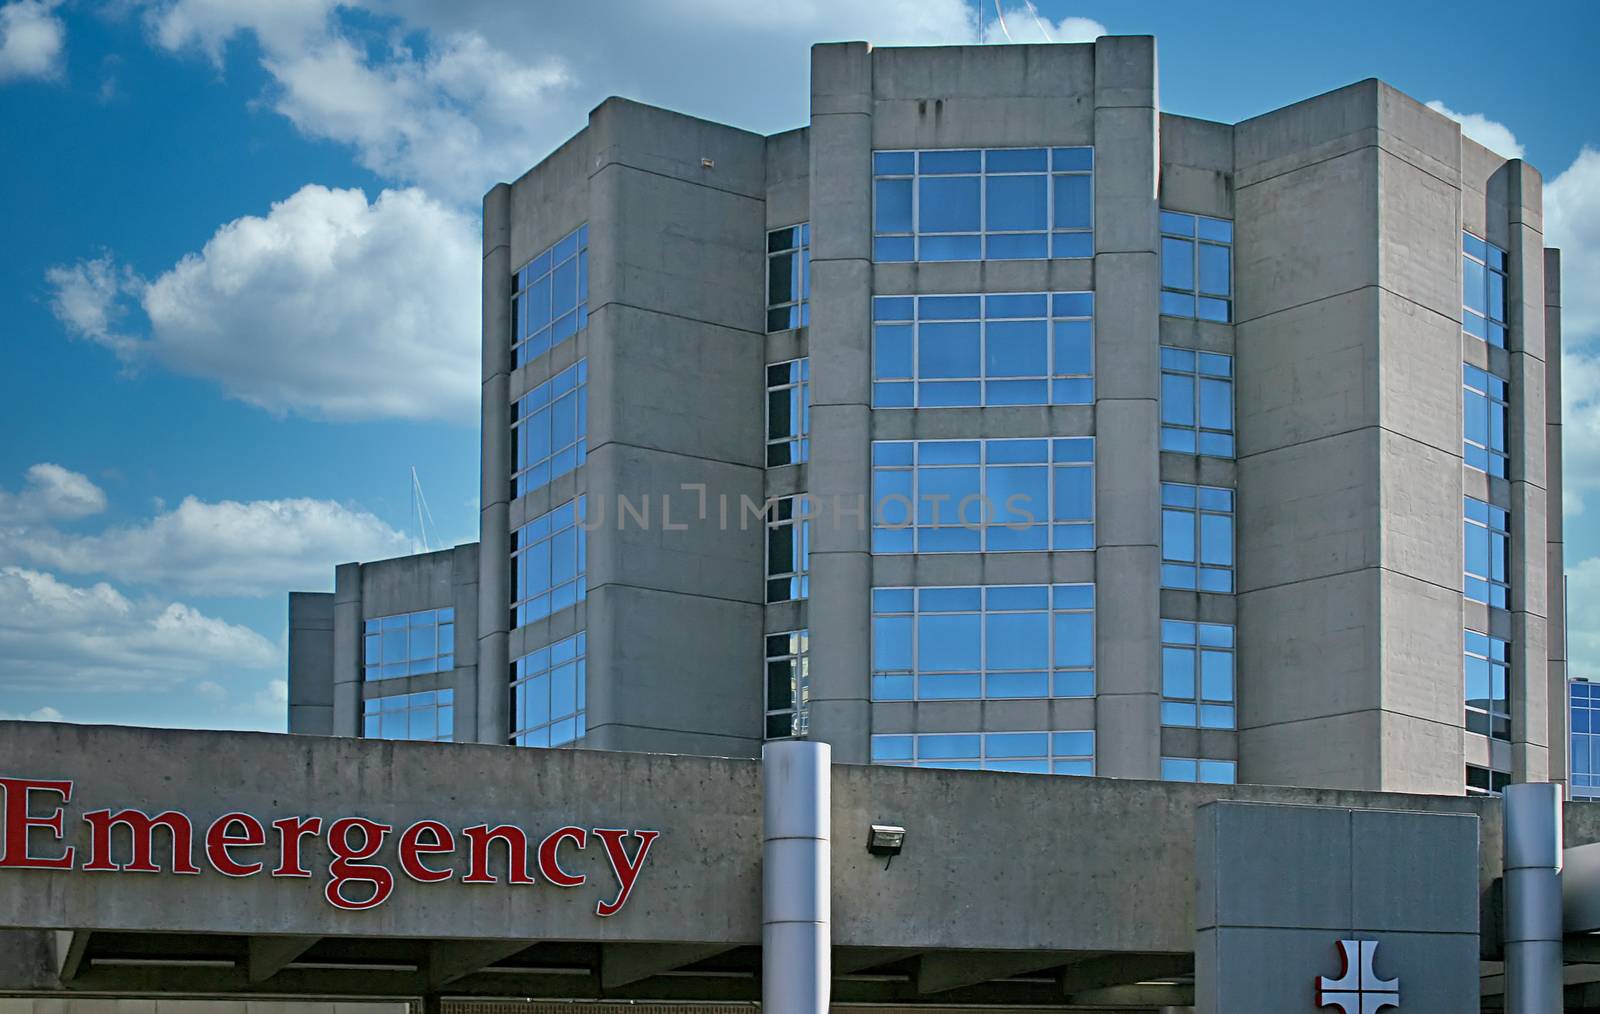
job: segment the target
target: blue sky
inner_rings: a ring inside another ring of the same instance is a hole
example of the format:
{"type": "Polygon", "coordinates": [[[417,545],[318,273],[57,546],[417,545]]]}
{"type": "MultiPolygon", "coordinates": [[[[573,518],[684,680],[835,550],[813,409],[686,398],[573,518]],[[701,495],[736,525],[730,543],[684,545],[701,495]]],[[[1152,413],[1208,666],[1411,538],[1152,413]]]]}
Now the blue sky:
{"type": "MultiPolygon", "coordinates": [[[[213,727],[282,728],[286,590],[329,588],[335,562],[393,555],[418,545],[409,478],[415,466],[432,512],[434,546],[476,538],[479,197],[493,181],[513,178],[583,124],[589,107],[615,93],[768,132],[804,122],[809,42],[862,37],[881,44],[974,42],[973,4],[952,0],[827,0],[784,6],[732,0],[607,0],[567,5],[381,0],[343,5],[323,0],[0,0],[0,215],[9,243],[0,271],[0,433],[0,716],[213,727]]],[[[1581,45],[1600,34],[1600,7],[1547,3],[1522,31],[1505,31],[1502,5],[1454,3],[1447,18],[1420,5],[1247,3],[1195,5],[1037,1],[1038,18],[1006,1],[1006,26],[1017,41],[1076,41],[1104,32],[1158,35],[1165,109],[1230,122],[1372,75],[1454,112],[1480,141],[1534,162],[1551,186],[1547,240],[1566,248],[1568,531],[1576,668],[1600,675],[1600,237],[1600,153],[1600,121],[1570,112],[1600,87],[1600,73],[1581,45]]]]}

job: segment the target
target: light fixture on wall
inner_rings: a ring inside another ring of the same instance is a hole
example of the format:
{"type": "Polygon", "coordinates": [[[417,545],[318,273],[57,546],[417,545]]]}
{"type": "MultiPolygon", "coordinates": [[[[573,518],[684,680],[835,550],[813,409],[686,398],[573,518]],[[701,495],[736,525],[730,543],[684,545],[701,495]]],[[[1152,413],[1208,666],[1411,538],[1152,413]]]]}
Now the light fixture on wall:
{"type": "Polygon", "coordinates": [[[883,824],[871,824],[866,848],[871,855],[886,857],[885,869],[893,859],[903,850],[906,833],[905,827],[883,824]]]}

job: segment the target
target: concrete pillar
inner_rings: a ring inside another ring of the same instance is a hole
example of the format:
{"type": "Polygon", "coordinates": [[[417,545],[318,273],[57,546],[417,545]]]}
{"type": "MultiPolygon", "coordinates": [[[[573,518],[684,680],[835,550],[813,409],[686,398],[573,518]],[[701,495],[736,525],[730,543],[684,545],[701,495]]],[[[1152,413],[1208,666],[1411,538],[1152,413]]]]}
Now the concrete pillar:
{"type": "Polygon", "coordinates": [[[508,638],[511,566],[508,522],[510,469],[509,377],[511,366],[510,302],[511,292],[510,237],[510,185],[499,183],[484,196],[482,311],[482,440],[477,681],[475,742],[505,744],[509,734],[509,671],[508,638]]]}
{"type": "Polygon", "coordinates": [[[333,725],[331,734],[337,736],[360,736],[362,726],[362,695],[364,628],[360,563],[346,563],[336,567],[334,600],[333,707],[333,725]]]}
{"type": "Polygon", "coordinates": [[[1159,566],[1160,501],[1158,440],[1159,344],[1159,252],[1158,207],[1159,124],[1155,40],[1150,37],[1103,38],[1095,42],[1095,201],[1096,545],[1097,774],[1114,777],[1159,778],[1160,733],[1159,566]]]}
{"type": "Polygon", "coordinates": [[[1563,501],[1563,435],[1562,426],[1560,250],[1546,249],[1544,253],[1545,422],[1546,442],[1547,553],[1546,576],[1547,598],[1547,731],[1549,779],[1567,782],[1570,771],[1570,739],[1567,676],[1563,501]]]}
{"type": "Polygon", "coordinates": [[[1547,594],[1548,516],[1561,510],[1559,502],[1550,503],[1547,490],[1546,292],[1542,230],[1542,181],[1535,169],[1518,159],[1505,165],[1509,272],[1507,281],[1510,375],[1508,438],[1510,483],[1512,655],[1511,692],[1513,781],[1540,782],[1551,777],[1548,710],[1564,707],[1565,687],[1555,698],[1549,695],[1548,605],[1547,594]]]}
{"type": "Polygon", "coordinates": [[[1558,1014],[1563,1008],[1562,914],[1561,875],[1563,843],[1561,786],[1549,783],[1508,785],[1503,796],[1504,874],[1504,961],[1506,1014],[1558,1014]]]}
{"type": "Polygon", "coordinates": [[[809,342],[812,376],[812,456],[808,476],[813,503],[809,621],[811,625],[810,737],[833,745],[842,763],[866,763],[870,758],[870,594],[872,567],[870,552],[870,378],[872,54],[864,42],[813,46],[810,145],[812,248],[812,288],[809,342]],[[860,505],[865,516],[849,514],[860,505]]]}
{"type": "Polygon", "coordinates": [[[831,913],[831,750],[827,743],[795,740],[766,743],[763,748],[763,935],[762,1007],[767,1014],[827,1014],[831,981],[830,919],[831,913]]]}

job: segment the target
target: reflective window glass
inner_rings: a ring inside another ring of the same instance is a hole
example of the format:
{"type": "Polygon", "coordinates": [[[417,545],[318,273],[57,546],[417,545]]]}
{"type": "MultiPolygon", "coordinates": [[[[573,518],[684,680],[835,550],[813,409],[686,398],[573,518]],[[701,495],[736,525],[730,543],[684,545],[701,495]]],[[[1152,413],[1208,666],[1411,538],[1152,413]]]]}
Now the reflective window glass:
{"type": "Polygon", "coordinates": [[[577,497],[537,518],[513,532],[513,586],[512,627],[524,626],[586,599],[586,538],[582,524],[585,514],[585,497],[577,497]]]}
{"type": "Polygon", "coordinates": [[[587,228],[584,224],[513,273],[513,285],[511,330],[515,365],[520,367],[576,333],[587,324],[587,228]]]}
{"type": "Polygon", "coordinates": [[[1162,483],[1162,587],[1225,593],[1234,591],[1233,491],[1225,488],[1162,483]]]}
{"type": "Polygon", "coordinates": [[[452,607],[372,618],[364,621],[363,678],[367,681],[454,670],[454,611],[452,607]]]}
{"type": "Polygon", "coordinates": [[[515,659],[511,667],[511,744],[518,746],[550,748],[574,745],[586,735],[586,633],[581,632],[515,659]]]}
{"type": "Polygon", "coordinates": [[[884,765],[1085,776],[1094,774],[1095,734],[1091,729],[1047,732],[931,733],[872,736],[871,762],[884,765]]]}
{"type": "Polygon", "coordinates": [[[453,689],[445,689],[364,699],[362,738],[393,740],[448,742],[453,740],[453,689]]]}
{"type": "Polygon", "coordinates": [[[769,231],[767,249],[767,331],[772,332],[809,325],[809,223],[769,231]]]}
{"type": "Polygon", "coordinates": [[[1232,223],[1227,220],[1164,210],[1160,213],[1161,233],[1161,314],[1188,317],[1227,323],[1233,321],[1231,260],[1233,235],[1232,223]]]}

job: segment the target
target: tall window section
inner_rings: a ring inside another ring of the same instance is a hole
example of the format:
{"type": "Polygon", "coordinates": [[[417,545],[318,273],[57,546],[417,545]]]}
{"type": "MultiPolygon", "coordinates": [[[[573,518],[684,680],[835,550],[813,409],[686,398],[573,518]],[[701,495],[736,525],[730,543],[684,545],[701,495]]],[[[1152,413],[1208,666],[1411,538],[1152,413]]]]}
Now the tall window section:
{"type": "Polygon", "coordinates": [[[889,408],[1093,403],[1093,292],[971,295],[883,296],[874,297],[874,408],[889,408]]]}
{"type": "Polygon", "coordinates": [[[808,733],[809,701],[808,630],[765,635],[765,739],[802,738],[808,733]]]}
{"type": "Polygon", "coordinates": [[[1467,465],[1496,477],[1506,477],[1508,473],[1507,433],[1508,429],[1508,385],[1505,380],[1468,364],[1463,364],[1463,456],[1467,465]]]}
{"type": "Polygon", "coordinates": [[[767,244],[767,332],[773,332],[809,325],[809,223],[768,231],[767,244]]]}
{"type": "Polygon", "coordinates": [[[1208,783],[1213,784],[1235,784],[1237,776],[1237,766],[1236,761],[1187,758],[1161,757],[1161,778],[1167,781],[1208,783]]]}
{"type": "Polygon", "coordinates": [[[515,531],[513,539],[513,586],[512,627],[522,626],[543,618],[586,598],[586,537],[581,525],[585,514],[585,497],[578,497],[537,518],[515,531]]]}
{"type": "Polygon", "coordinates": [[[1506,347],[1507,289],[1508,257],[1506,251],[1467,232],[1463,232],[1463,327],[1466,332],[1500,348],[1506,347]]]}
{"type": "Polygon", "coordinates": [[[809,458],[809,422],[810,400],[809,358],[802,358],[767,366],[766,462],[769,467],[806,462],[809,458]]]}
{"type": "Polygon", "coordinates": [[[453,740],[453,690],[445,689],[366,699],[363,703],[363,737],[373,739],[447,742],[453,740]]]}
{"type": "Polygon", "coordinates": [[[1235,628],[1231,625],[1163,619],[1161,623],[1163,692],[1161,719],[1165,726],[1230,729],[1235,727],[1235,628]]]}
{"type": "Polygon", "coordinates": [[[893,766],[1021,772],[1026,773],[1090,776],[1094,773],[1095,733],[1089,730],[1047,732],[929,733],[907,735],[876,735],[872,736],[871,753],[873,763],[893,766]]]}
{"type": "Polygon", "coordinates": [[[1234,457],[1232,356],[1163,346],[1161,350],[1162,380],[1161,417],[1161,450],[1228,458],[1234,457]]]}
{"type": "Polygon", "coordinates": [[[1500,608],[1509,608],[1509,511],[1470,497],[1464,497],[1463,537],[1464,541],[1464,593],[1466,598],[1500,608]]]}
{"type": "Polygon", "coordinates": [[[1227,220],[1163,210],[1160,214],[1162,291],[1160,313],[1171,316],[1195,318],[1226,323],[1232,321],[1232,295],[1231,250],[1233,238],[1233,223],[1227,220]]]}
{"type": "Polygon", "coordinates": [[[1094,548],[1094,437],[1043,439],[875,441],[873,445],[873,552],[880,554],[1068,550],[1089,550],[1094,548]]]}
{"type": "Polygon", "coordinates": [[[1162,586],[1168,588],[1228,593],[1234,591],[1234,495],[1231,489],[1163,482],[1162,586]]]}
{"type": "Polygon", "coordinates": [[[512,743],[517,746],[558,747],[571,745],[586,735],[586,633],[581,631],[572,636],[518,658],[512,663],[512,743]]]}
{"type": "Polygon", "coordinates": [[[1569,683],[1569,695],[1571,703],[1571,786],[1573,798],[1600,799],[1600,685],[1581,680],[1575,680],[1569,683]]]}
{"type": "Polygon", "coordinates": [[[364,624],[364,680],[369,681],[453,670],[454,612],[452,607],[367,619],[364,624]]]}
{"type": "Polygon", "coordinates": [[[587,322],[587,227],[583,225],[534,258],[513,274],[512,339],[515,365],[520,367],[577,333],[587,322]]]}
{"type": "Polygon", "coordinates": [[[872,590],[872,696],[875,701],[1004,699],[1090,697],[1095,694],[1094,651],[1094,585],[886,588],[872,590]]]}
{"type": "Polygon", "coordinates": [[[877,151],[873,156],[874,188],[874,260],[881,262],[908,261],[959,261],[1093,257],[1092,147],[972,150],[877,151]]]}
{"type": "Polygon", "coordinates": [[[769,603],[809,598],[809,553],[810,515],[808,498],[802,495],[776,498],[767,524],[766,585],[766,599],[769,603]]]}
{"type": "Polygon", "coordinates": [[[1508,690],[1509,686],[1509,645],[1507,641],[1468,629],[1464,633],[1465,724],[1468,731],[1509,742],[1511,738],[1508,690]]]}
{"type": "Polygon", "coordinates": [[[513,425],[513,464],[512,497],[521,496],[582,465],[586,457],[587,405],[587,362],[585,358],[529,392],[515,403],[515,421],[513,425]]]}

